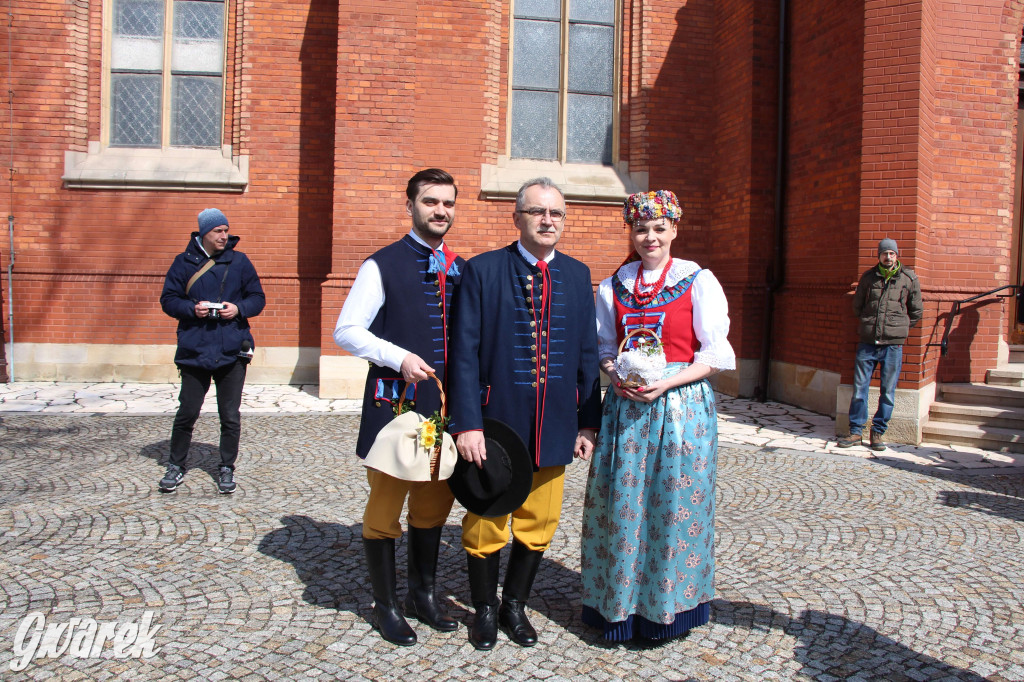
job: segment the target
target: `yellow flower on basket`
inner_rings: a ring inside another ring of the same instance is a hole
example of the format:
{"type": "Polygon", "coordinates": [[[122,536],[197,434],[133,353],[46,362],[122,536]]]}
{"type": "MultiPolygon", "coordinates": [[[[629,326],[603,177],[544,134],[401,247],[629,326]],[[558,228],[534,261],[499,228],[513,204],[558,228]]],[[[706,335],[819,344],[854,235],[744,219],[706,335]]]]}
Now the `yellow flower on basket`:
{"type": "Polygon", "coordinates": [[[432,449],[436,443],[436,436],[429,434],[423,434],[420,438],[420,443],[422,447],[428,450],[432,449]]]}
{"type": "Polygon", "coordinates": [[[426,420],[421,425],[421,431],[422,435],[429,435],[436,436],[436,425],[430,420],[426,420]]]}

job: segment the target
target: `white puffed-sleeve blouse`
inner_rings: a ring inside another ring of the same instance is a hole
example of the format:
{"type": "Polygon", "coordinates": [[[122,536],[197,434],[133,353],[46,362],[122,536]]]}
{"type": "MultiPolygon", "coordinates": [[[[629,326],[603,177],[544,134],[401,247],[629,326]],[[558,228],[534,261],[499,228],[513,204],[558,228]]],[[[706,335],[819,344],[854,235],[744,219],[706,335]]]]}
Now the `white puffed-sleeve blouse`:
{"type": "MultiPolygon", "coordinates": [[[[728,304],[720,283],[710,270],[701,270],[695,262],[673,258],[665,283],[666,287],[674,285],[700,269],[691,286],[691,298],[693,305],[693,326],[696,338],[700,341],[700,349],[695,353],[694,362],[704,364],[719,370],[736,369],[736,355],[728,339],[729,326],[728,304]]],[[[618,351],[617,328],[614,303],[613,280],[610,276],[601,282],[598,288],[596,305],[600,359],[615,358],[618,351]]],[[[642,261],[636,261],[622,266],[614,276],[631,292],[642,261]]],[[[644,282],[655,282],[661,275],[661,269],[651,271],[644,270],[644,282]]]]}

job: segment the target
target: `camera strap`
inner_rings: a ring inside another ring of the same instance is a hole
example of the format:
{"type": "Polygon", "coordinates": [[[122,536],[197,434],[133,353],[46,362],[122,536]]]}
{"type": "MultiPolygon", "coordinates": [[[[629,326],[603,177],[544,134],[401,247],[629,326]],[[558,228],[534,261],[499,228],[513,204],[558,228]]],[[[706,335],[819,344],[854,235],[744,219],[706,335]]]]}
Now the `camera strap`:
{"type": "Polygon", "coordinates": [[[230,268],[230,260],[226,265],[223,274],[217,301],[219,303],[223,302],[223,293],[229,268],[230,268]]]}
{"type": "MultiPolygon", "coordinates": [[[[188,296],[189,292],[198,279],[204,274],[212,268],[215,263],[214,259],[208,259],[200,269],[188,280],[185,292],[185,296],[188,296]]],[[[222,287],[223,289],[223,282],[222,287]]]]}

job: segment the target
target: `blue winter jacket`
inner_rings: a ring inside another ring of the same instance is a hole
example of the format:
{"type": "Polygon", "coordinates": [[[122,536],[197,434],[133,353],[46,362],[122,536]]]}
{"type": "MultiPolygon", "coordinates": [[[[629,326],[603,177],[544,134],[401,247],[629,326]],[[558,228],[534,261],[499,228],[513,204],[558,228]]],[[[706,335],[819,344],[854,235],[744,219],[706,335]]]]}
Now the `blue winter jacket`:
{"type": "Polygon", "coordinates": [[[215,265],[202,275],[186,295],[186,287],[189,280],[208,260],[197,242],[198,232],[193,232],[185,252],[177,256],[168,270],[160,299],[163,312],[178,320],[176,365],[195,367],[211,371],[236,361],[243,340],[247,339],[255,347],[248,320],[261,312],[265,305],[265,296],[254,266],[245,254],[234,250],[240,237],[230,236],[226,248],[214,257],[215,265]],[[239,315],[232,319],[195,317],[195,305],[198,301],[229,302],[238,307],[239,315]]]}

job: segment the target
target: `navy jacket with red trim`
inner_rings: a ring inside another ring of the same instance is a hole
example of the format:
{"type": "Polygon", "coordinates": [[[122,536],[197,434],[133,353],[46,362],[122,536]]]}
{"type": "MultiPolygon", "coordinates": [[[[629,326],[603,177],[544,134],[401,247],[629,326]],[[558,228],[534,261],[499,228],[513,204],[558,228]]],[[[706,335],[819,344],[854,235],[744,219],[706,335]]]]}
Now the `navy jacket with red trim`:
{"type": "Polygon", "coordinates": [[[565,465],[571,462],[579,428],[600,428],[601,411],[595,308],[589,267],[559,251],[549,264],[551,279],[549,324],[536,325],[541,304],[540,269],[526,263],[515,244],[468,260],[453,306],[448,374],[450,433],[481,429],[484,416],[508,423],[529,446],[536,467],[565,465]]]}

